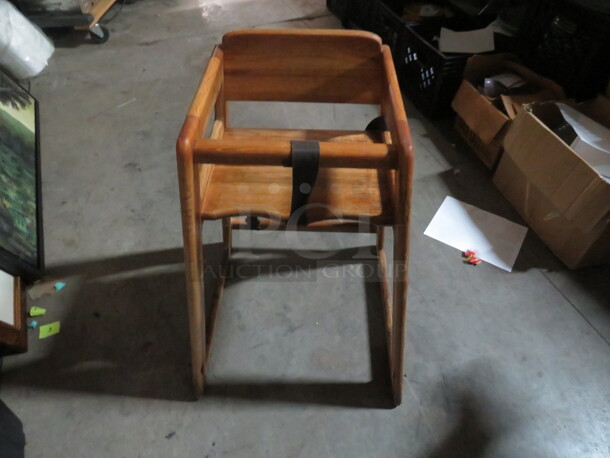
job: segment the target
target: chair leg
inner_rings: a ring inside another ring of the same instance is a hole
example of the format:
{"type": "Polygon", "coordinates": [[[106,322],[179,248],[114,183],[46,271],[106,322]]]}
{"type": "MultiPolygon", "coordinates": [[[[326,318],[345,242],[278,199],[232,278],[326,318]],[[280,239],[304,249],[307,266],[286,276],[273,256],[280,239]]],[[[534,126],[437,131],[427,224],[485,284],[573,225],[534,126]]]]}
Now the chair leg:
{"type": "Polygon", "coordinates": [[[223,239],[223,251],[219,274],[211,304],[209,321],[206,333],[206,362],[210,361],[209,360],[215,332],[216,324],[225,284],[232,247],[232,239],[231,218],[227,217],[222,219],[223,239]]]}
{"type": "Polygon", "coordinates": [[[191,363],[193,387],[195,397],[198,398],[203,394],[205,373],[205,316],[203,298],[203,262],[202,223],[196,211],[196,195],[194,191],[197,187],[198,181],[191,161],[178,159],[178,168],[183,234],[188,314],[191,355],[191,363]]]}
{"type": "Polygon", "coordinates": [[[231,217],[222,218],[223,247],[223,248],[227,253],[228,256],[230,256],[232,252],[232,238],[231,217]]]}
{"type": "Polygon", "coordinates": [[[380,225],[377,229],[377,238],[376,249],[378,261],[381,297],[384,315],[385,330],[389,364],[391,364],[392,352],[391,348],[392,312],[392,306],[387,273],[387,260],[384,247],[385,242],[384,229],[386,228],[380,225]]]}
{"type": "Polygon", "coordinates": [[[393,229],[394,237],[393,276],[393,302],[391,328],[390,363],[393,398],[396,405],[400,405],[402,401],[403,381],[403,366],[405,346],[407,289],[408,285],[407,275],[408,271],[408,226],[404,225],[395,225],[393,229]]]}
{"type": "MultiPolygon", "coordinates": [[[[204,333],[205,325],[205,317],[203,299],[203,279],[202,277],[203,271],[198,260],[197,262],[187,262],[186,264],[188,316],[191,352],[191,363],[194,394],[197,398],[201,396],[204,388],[205,366],[205,337],[204,333]]],[[[195,254],[199,250],[200,243],[185,240],[185,250],[195,254]]]]}

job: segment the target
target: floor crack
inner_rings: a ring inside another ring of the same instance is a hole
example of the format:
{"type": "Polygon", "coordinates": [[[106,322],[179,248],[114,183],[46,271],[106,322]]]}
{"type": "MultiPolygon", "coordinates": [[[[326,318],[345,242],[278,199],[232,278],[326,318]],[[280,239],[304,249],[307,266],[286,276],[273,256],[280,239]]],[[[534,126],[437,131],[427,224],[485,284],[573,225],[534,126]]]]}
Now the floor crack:
{"type": "Polygon", "coordinates": [[[608,346],[610,346],[610,342],[596,327],[587,317],[570,299],[553,281],[545,272],[541,270],[541,272],[543,275],[549,282],[566,300],[572,307],[589,325],[608,346]]]}

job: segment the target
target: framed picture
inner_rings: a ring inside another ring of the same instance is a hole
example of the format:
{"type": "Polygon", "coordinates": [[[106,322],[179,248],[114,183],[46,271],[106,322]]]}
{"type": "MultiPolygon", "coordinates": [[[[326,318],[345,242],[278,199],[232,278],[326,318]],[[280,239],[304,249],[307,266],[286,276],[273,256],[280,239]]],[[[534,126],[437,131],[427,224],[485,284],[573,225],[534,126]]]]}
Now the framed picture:
{"type": "Polygon", "coordinates": [[[40,164],[38,104],[36,99],[7,75],[0,70],[0,268],[12,275],[19,276],[31,281],[41,277],[44,269],[44,261],[40,164]]]}
{"type": "Polygon", "coordinates": [[[27,328],[25,304],[25,295],[22,281],[20,277],[14,277],[4,272],[0,271],[0,356],[4,356],[10,354],[25,352],[27,349],[27,328]]]}

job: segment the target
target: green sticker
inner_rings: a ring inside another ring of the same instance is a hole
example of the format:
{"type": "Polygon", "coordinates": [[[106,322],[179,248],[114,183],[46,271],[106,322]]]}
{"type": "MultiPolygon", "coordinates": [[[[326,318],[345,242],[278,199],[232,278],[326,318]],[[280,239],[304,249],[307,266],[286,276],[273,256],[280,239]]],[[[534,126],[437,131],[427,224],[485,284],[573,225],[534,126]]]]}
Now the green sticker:
{"type": "Polygon", "coordinates": [[[30,309],[29,314],[29,316],[32,317],[42,316],[46,314],[46,309],[41,307],[34,306],[30,309]]]}
{"type": "Polygon", "coordinates": [[[60,323],[61,322],[58,321],[44,325],[39,328],[40,330],[39,339],[43,339],[48,337],[59,333],[60,331],[60,323]]]}

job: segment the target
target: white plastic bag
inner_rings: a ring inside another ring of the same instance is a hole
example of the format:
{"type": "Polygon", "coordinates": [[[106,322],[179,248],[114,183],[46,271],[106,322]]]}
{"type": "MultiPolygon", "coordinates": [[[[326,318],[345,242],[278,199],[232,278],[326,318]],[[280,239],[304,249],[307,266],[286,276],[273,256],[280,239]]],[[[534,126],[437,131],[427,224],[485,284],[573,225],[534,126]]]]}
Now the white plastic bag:
{"type": "Polygon", "coordinates": [[[0,65],[11,73],[15,78],[20,79],[30,78],[38,74],[46,67],[48,60],[54,52],[54,46],[39,28],[34,25],[26,18],[11,4],[6,0],[0,0],[0,65]]]}

